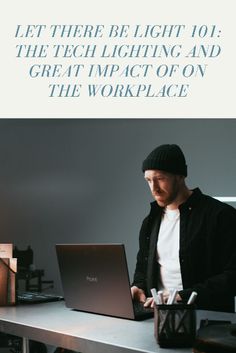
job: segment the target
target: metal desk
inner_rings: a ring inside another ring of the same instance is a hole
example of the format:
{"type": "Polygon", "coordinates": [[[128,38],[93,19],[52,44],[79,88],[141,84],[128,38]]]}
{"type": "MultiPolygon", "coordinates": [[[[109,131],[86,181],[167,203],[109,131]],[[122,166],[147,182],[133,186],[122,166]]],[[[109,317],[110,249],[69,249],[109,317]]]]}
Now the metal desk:
{"type": "MultiPolygon", "coordinates": [[[[71,310],[65,307],[64,301],[51,303],[30,305],[21,305],[14,307],[0,307],[0,331],[11,334],[23,337],[24,347],[24,351],[27,353],[28,339],[39,341],[50,345],[63,347],[69,349],[85,353],[136,353],[140,352],[151,353],[190,352],[192,349],[161,349],[156,342],[154,336],[154,324],[153,319],[139,322],[80,312],[71,310]]],[[[197,312],[198,321],[202,318],[228,320],[236,323],[236,314],[220,313],[204,311],[197,312]]]]}

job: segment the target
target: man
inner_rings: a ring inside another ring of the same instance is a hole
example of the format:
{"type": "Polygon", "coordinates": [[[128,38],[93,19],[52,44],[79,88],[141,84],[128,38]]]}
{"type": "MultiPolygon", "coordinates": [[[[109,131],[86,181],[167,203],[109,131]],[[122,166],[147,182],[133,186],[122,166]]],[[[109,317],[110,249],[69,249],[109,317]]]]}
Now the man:
{"type": "Polygon", "coordinates": [[[136,300],[145,302],[145,306],[153,306],[153,299],[150,292],[151,287],[163,291],[167,301],[170,290],[174,288],[178,290],[177,300],[186,302],[193,290],[197,292],[196,304],[198,308],[209,310],[228,311],[234,311],[234,297],[236,293],[236,210],[230,206],[203,194],[198,188],[191,190],[186,186],[185,181],[187,174],[187,167],[184,154],[178,145],[161,145],[152,151],[144,161],[142,167],[145,177],[155,201],[151,203],[151,210],[149,214],[144,220],[140,231],[139,248],[133,283],[131,289],[132,297],[136,300]]]}

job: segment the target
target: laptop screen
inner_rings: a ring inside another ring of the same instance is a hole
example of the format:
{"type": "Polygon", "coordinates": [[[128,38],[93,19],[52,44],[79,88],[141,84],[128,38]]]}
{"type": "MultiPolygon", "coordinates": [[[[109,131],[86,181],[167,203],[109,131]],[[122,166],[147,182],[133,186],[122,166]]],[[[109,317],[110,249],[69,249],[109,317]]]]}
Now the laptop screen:
{"type": "Polygon", "coordinates": [[[130,289],[129,277],[124,245],[122,244],[57,244],[56,248],[62,284],[66,306],[73,309],[100,314],[102,314],[124,318],[134,319],[134,313],[130,289]]]}

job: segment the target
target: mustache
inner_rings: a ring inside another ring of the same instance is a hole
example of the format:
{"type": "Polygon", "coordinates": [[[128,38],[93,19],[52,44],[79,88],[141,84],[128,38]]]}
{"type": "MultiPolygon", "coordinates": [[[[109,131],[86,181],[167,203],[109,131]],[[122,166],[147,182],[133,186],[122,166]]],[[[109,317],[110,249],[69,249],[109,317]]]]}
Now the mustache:
{"type": "Polygon", "coordinates": [[[158,195],[156,196],[161,195],[164,193],[162,190],[161,190],[153,190],[152,193],[154,195],[158,195]]]}

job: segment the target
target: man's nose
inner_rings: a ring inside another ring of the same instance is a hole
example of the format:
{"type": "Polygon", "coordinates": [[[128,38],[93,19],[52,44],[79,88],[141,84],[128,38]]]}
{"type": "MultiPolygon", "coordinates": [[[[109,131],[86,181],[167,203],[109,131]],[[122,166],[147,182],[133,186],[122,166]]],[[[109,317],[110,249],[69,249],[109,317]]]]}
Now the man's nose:
{"type": "Polygon", "coordinates": [[[159,185],[158,181],[152,181],[151,186],[151,188],[152,192],[159,191],[159,185]]]}

